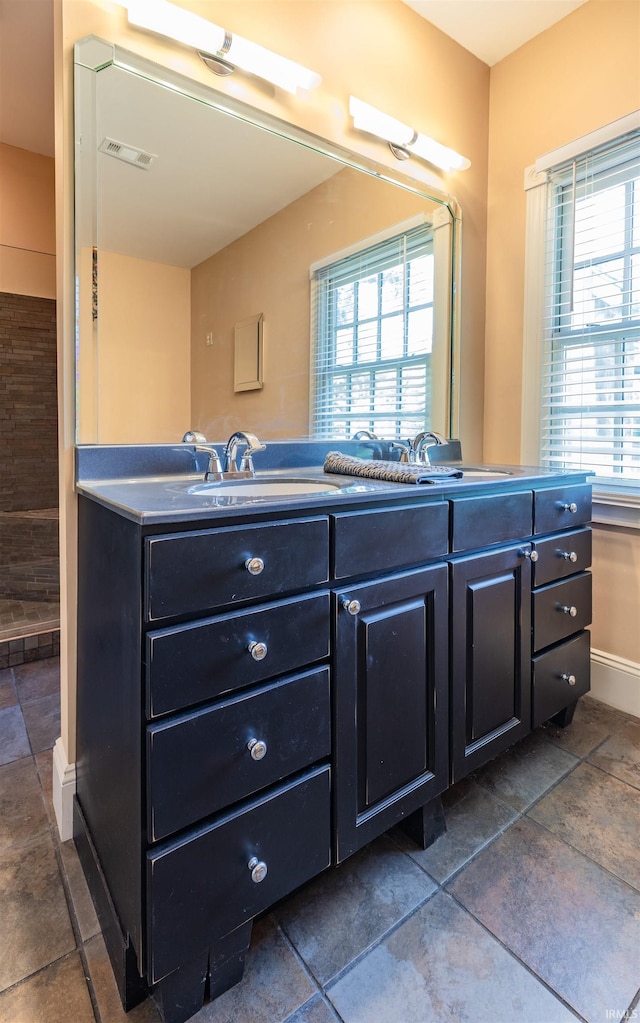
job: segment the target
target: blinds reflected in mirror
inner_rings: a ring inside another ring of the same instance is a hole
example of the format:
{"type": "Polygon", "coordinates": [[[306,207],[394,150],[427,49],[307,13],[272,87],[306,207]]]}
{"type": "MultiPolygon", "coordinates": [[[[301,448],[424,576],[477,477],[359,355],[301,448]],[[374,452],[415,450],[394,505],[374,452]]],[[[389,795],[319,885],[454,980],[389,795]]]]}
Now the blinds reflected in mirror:
{"type": "Polygon", "coordinates": [[[542,379],[541,455],[543,464],[559,468],[591,469],[604,480],[637,484],[640,479],[640,131],[550,170],[546,226],[545,297],[542,379]]]}
{"type": "Polygon", "coordinates": [[[363,428],[387,439],[411,437],[429,425],[433,338],[434,274],[433,232],[430,223],[424,223],[339,255],[312,268],[312,335],[314,343],[311,432],[324,437],[346,438],[363,428]]]}

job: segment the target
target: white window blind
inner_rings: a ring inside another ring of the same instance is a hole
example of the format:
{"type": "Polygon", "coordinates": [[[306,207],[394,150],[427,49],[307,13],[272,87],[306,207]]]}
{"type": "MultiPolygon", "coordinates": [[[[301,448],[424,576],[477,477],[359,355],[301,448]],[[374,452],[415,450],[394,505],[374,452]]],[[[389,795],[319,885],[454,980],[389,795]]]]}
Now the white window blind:
{"type": "Polygon", "coordinates": [[[315,341],[313,384],[313,432],[324,437],[346,438],[363,428],[388,439],[413,436],[429,423],[430,411],[434,284],[433,236],[430,224],[421,224],[312,271],[313,334],[315,341]]]}
{"type": "Polygon", "coordinates": [[[549,170],[544,279],[545,300],[542,343],[541,462],[551,467],[593,470],[602,484],[640,485],[640,132],[635,132],[549,170]]]}

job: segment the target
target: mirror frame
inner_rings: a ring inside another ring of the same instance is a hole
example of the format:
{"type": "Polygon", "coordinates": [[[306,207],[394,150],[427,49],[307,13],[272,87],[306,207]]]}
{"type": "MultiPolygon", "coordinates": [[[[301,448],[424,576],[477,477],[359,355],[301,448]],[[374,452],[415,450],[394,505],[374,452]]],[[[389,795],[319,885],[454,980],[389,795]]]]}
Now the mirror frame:
{"type": "Polygon", "coordinates": [[[89,36],[74,43],[75,237],[75,335],[76,351],[75,436],[76,444],[90,443],[78,436],[80,419],[80,374],[92,373],[97,387],[97,369],[98,340],[95,322],[88,329],[83,308],[93,308],[93,297],[83,299],[80,292],[81,282],[80,251],[96,252],[98,236],[97,211],[97,151],[95,143],[87,145],[86,124],[95,125],[95,74],[110,66],[115,66],[203,104],[304,146],[362,172],[406,190],[427,201],[437,203],[448,210],[451,220],[451,250],[448,336],[449,390],[446,409],[447,428],[449,437],[459,437],[460,351],[460,287],[462,212],[458,200],[449,193],[428,190],[419,180],[391,169],[344,147],[164,66],[96,36],[89,36]]]}

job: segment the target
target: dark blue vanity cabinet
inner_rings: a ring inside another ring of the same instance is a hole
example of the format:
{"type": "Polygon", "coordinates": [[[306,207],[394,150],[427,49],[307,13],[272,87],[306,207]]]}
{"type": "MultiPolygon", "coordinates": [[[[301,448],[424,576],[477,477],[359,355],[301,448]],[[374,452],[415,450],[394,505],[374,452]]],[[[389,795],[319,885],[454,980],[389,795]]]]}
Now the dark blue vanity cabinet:
{"type": "Polygon", "coordinates": [[[578,697],[589,688],[590,552],[590,489],[578,473],[568,486],[565,477],[528,477],[518,485],[389,488],[367,499],[332,497],[193,514],[183,518],[127,514],[100,495],[79,497],[79,578],[76,842],[98,912],[124,1006],[129,1009],[151,991],[166,1023],[182,1023],[200,1008],[207,990],[213,998],[240,980],[254,916],[396,824],[425,846],[443,829],[440,793],[550,717],[567,724],[578,697]]]}

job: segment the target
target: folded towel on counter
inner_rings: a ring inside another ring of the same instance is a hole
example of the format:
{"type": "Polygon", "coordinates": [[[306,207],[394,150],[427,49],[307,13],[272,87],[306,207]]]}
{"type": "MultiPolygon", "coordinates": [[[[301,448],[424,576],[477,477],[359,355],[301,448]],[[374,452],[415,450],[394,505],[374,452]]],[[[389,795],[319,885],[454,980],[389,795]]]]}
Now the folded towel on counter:
{"type": "Polygon", "coordinates": [[[385,460],[370,460],[342,454],[338,452],[328,452],[325,458],[324,465],[324,472],[345,475],[350,475],[397,483],[431,484],[451,478],[463,478],[463,472],[453,467],[424,465],[416,463],[404,463],[385,460]]]}

